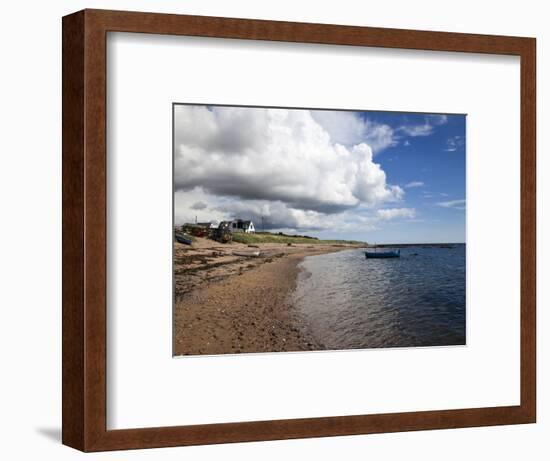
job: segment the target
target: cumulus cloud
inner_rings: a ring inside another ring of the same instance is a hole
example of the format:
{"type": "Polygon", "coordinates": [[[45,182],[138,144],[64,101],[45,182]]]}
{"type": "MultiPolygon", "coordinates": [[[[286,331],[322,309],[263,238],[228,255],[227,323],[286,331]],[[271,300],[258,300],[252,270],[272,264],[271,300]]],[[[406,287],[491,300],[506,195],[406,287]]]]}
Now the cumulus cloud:
{"type": "Polygon", "coordinates": [[[389,209],[381,209],[377,210],[377,215],[381,218],[385,220],[400,218],[411,218],[411,219],[416,217],[416,210],[413,208],[393,208],[389,209]]]}
{"type": "MultiPolygon", "coordinates": [[[[233,200],[228,197],[205,196],[211,203],[207,209],[197,212],[190,207],[186,207],[184,199],[186,192],[181,191],[176,193],[176,224],[182,224],[186,222],[194,222],[195,218],[199,221],[219,221],[238,218],[253,220],[258,231],[291,230],[304,232],[328,230],[342,232],[355,232],[375,229],[382,222],[403,218],[411,219],[416,217],[416,210],[412,208],[398,208],[371,210],[362,208],[349,210],[334,214],[326,214],[315,211],[294,209],[281,202],[260,200],[233,200]]],[[[200,188],[191,192],[195,194],[205,194],[200,188]]]]}
{"type": "Polygon", "coordinates": [[[191,207],[191,209],[196,210],[203,210],[207,208],[208,206],[205,202],[201,201],[197,201],[199,202],[195,202],[191,207]]]}
{"type": "Polygon", "coordinates": [[[319,230],[328,229],[339,226],[338,222],[342,219],[339,215],[328,215],[312,210],[295,209],[288,206],[284,203],[279,201],[267,201],[263,200],[241,201],[223,200],[215,209],[221,212],[225,212],[229,219],[240,217],[254,221],[258,230],[288,229],[305,230],[319,230]]]}
{"type": "Polygon", "coordinates": [[[311,115],[315,121],[329,133],[332,142],[341,144],[347,146],[351,146],[365,141],[372,149],[376,153],[390,147],[397,145],[398,141],[393,130],[389,125],[375,122],[357,116],[355,112],[343,111],[313,110],[311,115]]]}
{"type": "Polygon", "coordinates": [[[424,182],[420,181],[413,181],[408,183],[403,187],[408,188],[415,188],[424,186],[424,182]]]}
{"type": "Polygon", "coordinates": [[[195,222],[196,218],[199,222],[214,221],[220,221],[227,218],[227,213],[221,212],[215,209],[218,198],[210,195],[200,188],[196,188],[188,191],[175,191],[174,198],[174,218],[176,226],[188,222],[195,222]],[[206,204],[206,207],[199,209],[195,206],[197,203],[206,204]]]}
{"type": "Polygon", "coordinates": [[[199,210],[211,212],[213,216],[233,214],[248,219],[264,218],[272,226],[300,228],[315,228],[326,223],[330,216],[360,207],[375,207],[385,203],[400,201],[405,193],[399,186],[388,184],[382,167],[374,162],[372,148],[364,142],[348,145],[336,141],[334,132],[328,130],[308,110],[295,110],[225,107],[187,106],[175,106],[175,164],[176,218],[182,220],[198,206],[209,204],[199,210]]]}

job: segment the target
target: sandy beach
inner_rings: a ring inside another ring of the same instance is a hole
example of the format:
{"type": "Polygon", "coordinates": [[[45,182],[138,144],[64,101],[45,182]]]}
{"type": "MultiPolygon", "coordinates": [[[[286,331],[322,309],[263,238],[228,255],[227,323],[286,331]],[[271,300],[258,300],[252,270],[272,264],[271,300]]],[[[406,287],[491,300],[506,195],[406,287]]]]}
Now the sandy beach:
{"type": "Polygon", "coordinates": [[[174,355],[220,354],[317,350],[324,348],[316,343],[303,320],[290,301],[289,296],[294,290],[299,269],[298,264],[305,256],[328,253],[356,247],[351,244],[295,244],[291,245],[266,243],[251,247],[241,243],[221,244],[208,239],[197,238],[191,247],[175,243],[174,252],[174,271],[175,293],[174,316],[174,355]],[[233,251],[257,251],[261,252],[259,257],[234,256],[233,251]]]}

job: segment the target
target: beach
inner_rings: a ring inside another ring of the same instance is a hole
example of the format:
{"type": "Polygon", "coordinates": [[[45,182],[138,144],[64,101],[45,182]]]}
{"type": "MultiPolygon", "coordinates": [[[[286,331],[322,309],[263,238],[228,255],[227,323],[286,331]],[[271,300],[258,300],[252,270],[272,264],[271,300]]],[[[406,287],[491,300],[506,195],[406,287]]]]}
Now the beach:
{"type": "Polygon", "coordinates": [[[323,349],[310,332],[307,324],[293,305],[290,296],[296,287],[296,281],[300,270],[298,264],[307,256],[326,254],[359,247],[353,244],[297,244],[263,243],[253,247],[238,243],[223,244],[204,238],[197,238],[191,247],[175,243],[174,252],[174,355],[199,355],[318,350],[323,349]],[[241,251],[260,251],[260,256],[237,256],[232,253],[241,251]]]}

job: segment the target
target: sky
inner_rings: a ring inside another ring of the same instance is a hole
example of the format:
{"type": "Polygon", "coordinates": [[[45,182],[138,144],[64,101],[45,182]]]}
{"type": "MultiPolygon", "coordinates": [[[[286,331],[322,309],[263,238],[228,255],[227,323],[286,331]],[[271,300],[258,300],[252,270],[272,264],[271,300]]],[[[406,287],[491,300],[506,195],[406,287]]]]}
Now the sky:
{"type": "Polygon", "coordinates": [[[360,240],[372,243],[420,243],[465,242],[465,115],[364,111],[318,110],[191,105],[175,104],[174,112],[174,223],[218,221],[238,218],[254,221],[257,230],[279,231],[332,239],[360,240]]]}

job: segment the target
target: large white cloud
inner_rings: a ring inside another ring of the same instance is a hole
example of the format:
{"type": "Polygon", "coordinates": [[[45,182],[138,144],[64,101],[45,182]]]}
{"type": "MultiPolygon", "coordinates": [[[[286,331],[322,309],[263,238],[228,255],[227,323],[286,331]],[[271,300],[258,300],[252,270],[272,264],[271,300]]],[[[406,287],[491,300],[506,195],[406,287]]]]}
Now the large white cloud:
{"type": "Polygon", "coordinates": [[[200,188],[196,188],[190,191],[176,191],[175,198],[175,221],[177,225],[189,222],[219,221],[236,218],[251,219],[255,224],[257,230],[309,231],[354,232],[371,230],[377,228],[380,223],[387,220],[414,217],[414,209],[405,209],[410,212],[396,212],[382,209],[374,210],[359,208],[347,210],[340,213],[328,214],[310,210],[294,209],[279,201],[255,200],[235,200],[230,197],[222,197],[209,195],[200,188]],[[206,208],[201,207],[204,202],[208,203],[206,208]],[[202,205],[196,208],[197,203],[202,205]]]}
{"type": "Polygon", "coordinates": [[[352,146],[364,142],[368,144],[372,149],[376,153],[390,147],[397,145],[398,141],[393,130],[389,125],[374,122],[370,120],[359,117],[354,112],[346,111],[322,110],[312,110],[311,114],[314,120],[322,126],[329,134],[332,142],[338,143],[348,146],[352,146]]]}
{"type": "MultiPolygon", "coordinates": [[[[195,191],[199,189],[210,197],[225,198],[222,204],[218,203],[215,209],[234,209],[238,204],[247,208],[249,214],[257,213],[256,207],[261,203],[264,208],[261,214],[294,227],[314,226],[321,216],[338,213],[360,206],[372,207],[400,200],[404,193],[400,187],[389,185],[381,166],[374,162],[372,148],[362,141],[350,147],[338,142],[334,137],[308,110],[294,110],[226,107],[185,106],[175,107],[175,187],[177,191],[195,191]]],[[[193,206],[200,198],[188,196],[193,206]]],[[[340,112],[348,119],[352,113],[340,112]]],[[[176,204],[176,210],[187,207],[176,204]]]]}

